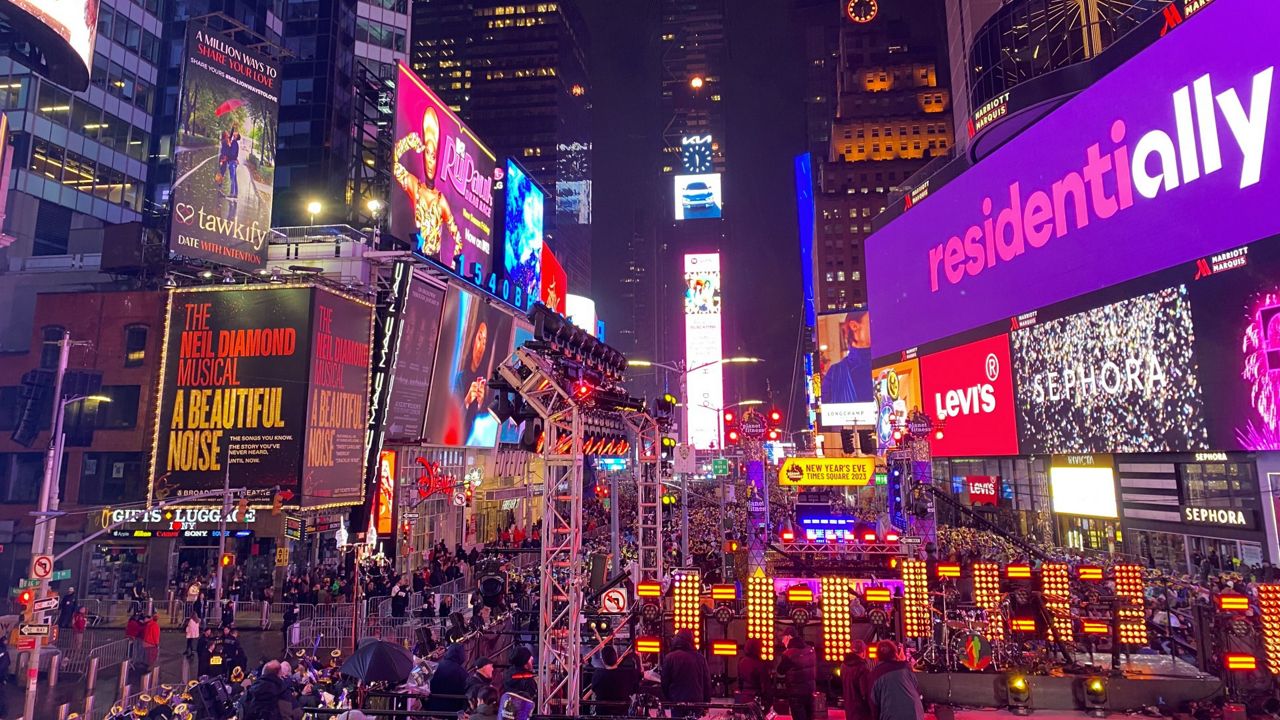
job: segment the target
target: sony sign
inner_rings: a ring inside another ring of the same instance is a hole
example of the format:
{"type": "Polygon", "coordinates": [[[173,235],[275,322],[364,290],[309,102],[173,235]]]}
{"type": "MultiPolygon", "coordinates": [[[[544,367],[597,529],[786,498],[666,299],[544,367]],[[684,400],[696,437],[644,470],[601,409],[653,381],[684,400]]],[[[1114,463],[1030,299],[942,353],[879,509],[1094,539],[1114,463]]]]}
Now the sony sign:
{"type": "Polygon", "coordinates": [[[1239,0],[1209,4],[1185,25],[1144,50],[1042,118],[948,184],[930,191],[930,201],[896,217],[866,241],[870,307],[875,308],[873,354],[882,357],[1183,263],[1207,257],[1280,233],[1280,217],[1270,199],[1280,193],[1280,164],[1273,113],[1275,69],[1274,39],[1280,32],[1280,15],[1267,0],[1239,0]]]}

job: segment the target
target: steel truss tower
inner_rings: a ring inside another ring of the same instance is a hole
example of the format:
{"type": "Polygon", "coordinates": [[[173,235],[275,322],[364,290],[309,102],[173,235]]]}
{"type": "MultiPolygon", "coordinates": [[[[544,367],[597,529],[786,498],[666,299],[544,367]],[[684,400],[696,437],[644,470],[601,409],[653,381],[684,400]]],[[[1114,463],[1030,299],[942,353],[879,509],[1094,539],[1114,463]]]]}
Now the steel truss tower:
{"type": "Polygon", "coordinates": [[[539,714],[579,715],[581,702],[581,665],[609,638],[603,639],[592,648],[584,648],[581,633],[583,591],[588,582],[582,552],[583,469],[585,461],[582,443],[590,424],[618,420],[629,432],[638,494],[638,534],[641,577],[661,578],[662,566],[661,537],[660,432],[656,421],[646,413],[601,409],[578,402],[551,358],[522,347],[497,371],[522,397],[527,405],[542,419],[545,436],[543,447],[544,470],[543,517],[539,598],[539,638],[537,677],[539,714]]]}

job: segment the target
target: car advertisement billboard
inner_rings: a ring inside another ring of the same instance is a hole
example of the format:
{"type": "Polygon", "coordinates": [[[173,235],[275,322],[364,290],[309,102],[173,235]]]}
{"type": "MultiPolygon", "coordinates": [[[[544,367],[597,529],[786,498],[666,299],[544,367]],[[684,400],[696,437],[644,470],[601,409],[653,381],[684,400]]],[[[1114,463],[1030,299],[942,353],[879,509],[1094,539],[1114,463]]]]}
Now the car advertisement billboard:
{"type": "Polygon", "coordinates": [[[693,219],[717,219],[722,217],[723,207],[723,199],[720,173],[707,173],[692,175],[674,175],[674,205],[675,219],[679,221],[693,219]]]}
{"type": "Polygon", "coordinates": [[[187,33],[174,156],[174,177],[170,199],[170,253],[251,271],[265,267],[271,229],[277,122],[280,87],[279,68],[273,60],[209,32],[205,27],[192,24],[187,33]]]}
{"type": "Polygon", "coordinates": [[[817,315],[818,352],[816,357],[817,365],[814,382],[818,388],[818,399],[821,425],[825,428],[874,425],[876,410],[873,386],[871,348],[868,313],[864,311],[846,311],[817,315]]]}
{"type": "Polygon", "coordinates": [[[1280,193],[1280,150],[1273,122],[1274,39],[1280,31],[1280,15],[1267,0],[1210,3],[1180,27],[1133,57],[872,235],[866,243],[869,304],[875,308],[874,353],[878,357],[914,347],[1249,242],[1280,232],[1280,218],[1271,200],[1280,193]]]}
{"type": "Polygon", "coordinates": [[[562,315],[566,314],[567,290],[567,274],[550,248],[544,245],[542,253],[541,300],[544,305],[562,315]]]}
{"type": "Polygon", "coordinates": [[[494,216],[493,180],[498,159],[422,80],[402,62],[398,64],[392,173],[396,183],[390,198],[389,227],[391,235],[410,243],[414,253],[454,269],[456,256],[462,255],[464,276],[475,277],[477,264],[482,277],[490,271],[494,216]]]}
{"type": "Polygon", "coordinates": [[[299,493],[299,475],[303,454],[309,393],[307,379],[311,366],[311,288],[258,288],[231,287],[175,290],[170,297],[153,461],[153,498],[157,485],[171,496],[179,497],[222,488],[229,467],[231,487],[245,488],[254,504],[269,504],[273,486],[299,493]]]}
{"type": "Polygon", "coordinates": [[[441,315],[445,293],[444,289],[431,284],[423,277],[415,276],[410,285],[406,301],[386,418],[387,436],[389,440],[415,441],[421,437],[439,332],[441,315]]]}
{"type": "Polygon", "coordinates": [[[495,367],[510,355],[513,317],[476,293],[451,284],[447,293],[440,323],[440,331],[423,435],[425,444],[455,447],[493,447],[497,441],[499,424],[489,408],[492,395],[486,385],[495,367]]]}
{"type": "Polygon", "coordinates": [[[721,415],[724,406],[723,383],[722,312],[720,257],[718,253],[686,254],[684,258],[685,281],[684,300],[687,382],[686,413],[688,421],[687,440],[697,449],[722,448],[721,415]]]}
{"type": "Polygon", "coordinates": [[[921,392],[920,365],[918,359],[908,359],[874,369],[874,394],[876,409],[875,427],[879,448],[886,448],[894,445],[892,434],[894,429],[905,425],[907,418],[911,413],[922,411],[923,406],[921,392]]]}
{"type": "Polygon", "coordinates": [[[1032,454],[1059,452],[1154,452],[1208,449],[1208,431],[1194,345],[1192,306],[1185,286],[1179,285],[1053,320],[1037,322],[1010,334],[1022,452],[1032,454]]]}
{"type": "Polygon", "coordinates": [[[942,457],[965,455],[991,456],[1019,454],[1013,383],[1013,369],[1010,359],[1008,334],[1001,335],[920,357],[921,384],[925,414],[944,422],[943,438],[931,441],[933,454],[942,457]]]}
{"type": "Polygon", "coordinates": [[[311,356],[307,427],[302,472],[302,507],[359,503],[362,499],[368,416],[371,355],[373,336],[373,307],[368,303],[354,300],[320,288],[315,288],[311,313],[311,356]]]}
{"type": "Polygon", "coordinates": [[[504,221],[503,277],[510,285],[516,307],[523,309],[540,298],[544,231],[545,193],[515,161],[508,159],[506,165],[505,186],[504,221]]]}

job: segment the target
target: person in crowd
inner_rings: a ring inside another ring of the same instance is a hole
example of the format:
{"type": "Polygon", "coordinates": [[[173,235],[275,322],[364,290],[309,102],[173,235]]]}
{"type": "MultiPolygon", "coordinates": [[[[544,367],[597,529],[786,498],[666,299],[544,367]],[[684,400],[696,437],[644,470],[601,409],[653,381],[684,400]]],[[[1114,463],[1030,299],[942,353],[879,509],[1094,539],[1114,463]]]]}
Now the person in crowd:
{"type": "Polygon", "coordinates": [[[641,679],[639,670],[633,663],[619,660],[616,648],[611,645],[604,645],[599,656],[604,667],[594,669],[591,681],[591,688],[596,700],[595,715],[626,715],[632,698],[638,691],[641,679]]]}
{"type": "Polygon", "coordinates": [[[6,640],[3,634],[0,634],[0,718],[8,718],[7,688],[11,666],[11,656],[6,644],[6,640]]]}
{"type": "Polygon", "coordinates": [[[890,640],[882,640],[877,645],[877,665],[869,675],[871,720],[924,720],[924,713],[918,684],[913,670],[908,663],[901,658],[897,644],[890,640]]]}
{"type": "Polygon", "coordinates": [[[240,720],[286,720],[281,711],[282,701],[289,701],[288,690],[285,681],[281,676],[281,662],[272,660],[264,665],[258,678],[247,690],[243,699],[244,710],[240,720]]]}
{"type": "Polygon", "coordinates": [[[404,618],[409,601],[409,589],[407,583],[407,579],[403,579],[392,587],[390,597],[391,611],[393,618],[404,618]]]}
{"type": "Polygon", "coordinates": [[[88,623],[87,609],[82,606],[77,608],[71,623],[71,627],[73,634],[73,641],[74,647],[77,651],[82,648],[84,638],[88,623]]]}
{"type": "Polygon", "coordinates": [[[62,596],[59,605],[58,626],[61,628],[69,628],[75,613],[79,606],[77,595],[74,587],[70,587],[62,596]]]}
{"type": "Polygon", "coordinates": [[[431,678],[429,689],[430,694],[424,710],[436,713],[455,713],[465,710],[467,706],[466,693],[468,675],[466,669],[466,651],[464,646],[460,644],[449,645],[431,678]]]}
{"type": "Polygon", "coordinates": [[[478,703],[470,715],[471,720],[497,720],[500,696],[496,689],[491,686],[486,686],[481,692],[478,699],[478,703]]]}
{"type": "Polygon", "coordinates": [[[784,693],[793,720],[813,720],[813,700],[816,689],[816,655],[812,649],[798,633],[790,639],[778,665],[777,671],[783,678],[784,693]]]}
{"type": "Polygon", "coordinates": [[[758,638],[751,638],[746,641],[743,658],[739,661],[738,672],[739,693],[734,702],[745,703],[758,701],[761,707],[767,710],[773,706],[772,664],[762,659],[762,641],[758,638]]]}
{"type": "Polygon", "coordinates": [[[299,605],[295,603],[290,605],[283,614],[282,631],[285,648],[290,646],[290,636],[291,628],[299,621],[300,615],[300,609],[299,605]]]}
{"type": "MultiPolygon", "coordinates": [[[[678,703],[708,703],[711,698],[711,681],[708,664],[704,656],[695,649],[692,630],[683,629],[675,634],[670,651],[662,661],[661,672],[661,684],[663,697],[669,702],[678,703]]],[[[703,714],[701,709],[676,707],[672,711],[673,717],[695,717],[703,714]]]]}
{"type": "Polygon", "coordinates": [[[842,697],[846,720],[872,720],[870,701],[871,686],[870,681],[870,669],[866,660],[867,646],[862,640],[853,640],[851,652],[847,653],[840,668],[840,676],[842,691],[842,697]]]}
{"type": "Polygon", "coordinates": [[[196,654],[196,647],[201,635],[201,624],[199,619],[193,614],[187,616],[184,630],[186,645],[184,656],[191,657],[196,654]]]}
{"type": "Polygon", "coordinates": [[[141,634],[145,665],[149,668],[154,667],[158,658],[160,642],[160,627],[158,614],[154,613],[142,623],[141,634]]]}
{"type": "Polygon", "coordinates": [[[502,690],[503,693],[514,693],[536,703],[537,699],[537,686],[536,677],[533,671],[533,655],[529,648],[520,645],[512,653],[510,666],[504,674],[502,690]]]}
{"type": "Polygon", "coordinates": [[[492,688],[493,682],[494,666],[492,660],[485,656],[477,660],[471,673],[467,678],[465,694],[467,698],[469,707],[474,708],[481,702],[480,698],[482,693],[486,689],[492,688]]]}

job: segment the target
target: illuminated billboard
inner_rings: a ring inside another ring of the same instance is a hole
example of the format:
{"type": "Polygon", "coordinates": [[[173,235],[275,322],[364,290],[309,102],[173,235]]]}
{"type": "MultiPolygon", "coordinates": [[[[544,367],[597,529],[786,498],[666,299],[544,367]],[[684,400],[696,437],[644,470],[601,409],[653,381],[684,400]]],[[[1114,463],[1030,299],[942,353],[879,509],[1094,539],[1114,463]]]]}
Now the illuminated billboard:
{"type": "Polygon", "coordinates": [[[892,447],[893,443],[893,429],[904,426],[909,415],[913,412],[919,411],[923,408],[919,363],[918,359],[910,359],[877,368],[873,371],[876,414],[875,423],[877,439],[880,448],[892,447]]]}
{"type": "Polygon", "coordinates": [[[713,164],[713,137],[709,134],[684,136],[681,140],[681,161],[684,172],[691,174],[703,174],[712,172],[713,164]]]}
{"type": "Polygon", "coordinates": [[[721,292],[720,257],[718,253],[706,254],[685,254],[684,259],[685,286],[684,297],[686,362],[687,376],[686,414],[688,419],[688,442],[697,449],[722,448],[721,414],[724,404],[723,390],[721,292]]]}
{"type": "Polygon", "coordinates": [[[498,436],[499,422],[488,409],[493,395],[486,386],[494,368],[509,356],[512,340],[513,317],[477,293],[451,285],[447,293],[443,310],[423,436],[424,444],[454,447],[494,447],[498,436]]]}
{"type": "Polygon", "coordinates": [[[567,281],[567,274],[550,248],[544,245],[542,253],[541,301],[549,308],[562,315],[566,315],[567,281]]]}
{"type": "Polygon", "coordinates": [[[568,293],[565,304],[565,316],[578,327],[594,338],[597,333],[597,316],[595,300],[587,297],[568,293]]]}
{"type": "Polygon", "coordinates": [[[722,217],[723,207],[723,199],[720,173],[707,173],[692,175],[674,175],[674,211],[676,220],[701,219],[714,219],[722,217]]]}
{"type": "Polygon", "coordinates": [[[1115,484],[1115,473],[1110,455],[1053,455],[1049,476],[1053,513],[1105,518],[1118,518],[1115,484]]]}
{"type": "Polygon", "coordinates": [[[545,193],[515,161],[508,158],[505,175],[503,277],[510,285],[515,306],[523,310],[540,298],[544,232],[545,193]]]}
{"type": "Polygon", "coordinates": [[[818,400],[822,426],[829,428],[860,425],[869,426],[875,423],[876,408],[873,388],[871,346],[868,313],[864,311],[850,311],[818,315],[817,320],[818,346],[815,381],[818,388],[818,400]]]}
{"type": "Polygon", "coordinates": [[[866,243],[870,307],[875,307],[875,356],[881,357],[1102,288],[1279,233],[1280,222],[1273,200],[1280,192],[1280,149],[1267,124],[1274,121],[1274,39],[1280,32],[1280,15],[1269,0],[1208,3],[1189,21],[1124,63],[872,235],[866,243]]]}
{"type": "Polygon", "coordinates": [[[279,69],[273,61],[193,23],[187,34],[174,158],[174,178],[171,194],[169,251],[176,255],[252,271],[265,267],[271,230],[279,88],[279,69]]]}
{"type": "Polygon", "coordinates": [[[463,273],[467,278],[485,277],[491,268],[494,215],[493,180],[497,158],[453,112],[403,62],[398,65],[392,174],[398,187],[391,192],[389,219],[390,234],[409,242],[414,253],[454,269],[457,255],[463,258],[463,273]]]}
{"type": "Polygon", "coordinates": [[[379,536],[385,538],[390,536],[393,530],[397,471],[396,463],[397,459],[397,451],[389,449],[380,450],[378,466],[377,487],[373,502],[373,513],[375,529],[379,536]]]}
{"type": "Polygon", "coordinates": [[[971,455],[1017,455],[1019,451],[1013,383],[1014,372],[1010,357],[1008,334],[1000,335],[920,357],[922,395],[926,414],[945,423],[944,436],[931,442],[933,454],[941,457],[971,455]]]}
{"type": "Polygon", "coordinates": [[[373,309],[369,304],[317,288],[262,285],[183,289],[172,292],[169,305],[153,460],[153,485],[163,485],[174,498],[220,489],[229,470],[231,487],[247,489],[249,500],[260,505],[270,504],[273,489],[287,490],[304,505],[358,504],[362,497],[373,309]]]}
{"type": "Polygon", "coordinates": [[[415,276],[410,285],[404,308],[392,386],[387,406],[385,422],[387,439],[415,441],[421,436],[434,363],[445,291],[427,282],[425,277],[415,276]]]}
{"type": "Polygon", "coordinates": [[[0,12],[16,38],[29,42],[39,48],[39,54],[47,66],[44,73],[48,78],[73,90],[82,91],[88,88],[98,22],[99,0],[0,0],[0,12]]]}

